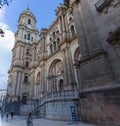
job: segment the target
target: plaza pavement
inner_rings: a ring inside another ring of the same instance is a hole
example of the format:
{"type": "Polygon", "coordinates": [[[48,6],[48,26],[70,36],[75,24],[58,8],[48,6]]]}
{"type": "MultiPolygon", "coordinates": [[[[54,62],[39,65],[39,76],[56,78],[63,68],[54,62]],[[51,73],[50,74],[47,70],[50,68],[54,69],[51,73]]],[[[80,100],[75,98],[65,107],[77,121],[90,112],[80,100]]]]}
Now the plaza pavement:
{"type": "MultiPolygon", "coordinates": [[[[41,118],[33,118],[33,123],[34,125],[32,126],[96,126],[94,125],[86,124],[78,122],[76,123],[78,124],[71,124],[73,123],[66,121],[68,122],[64,121],[57,121],[49,120],[41,118]]],[[[0,126],[26,126],[26,117],[16,116],[14,116],[13,119],[8,118],[10,119],[8,120],[7,122],[5,118],[2,120],[0,120],[0,126]]]]}

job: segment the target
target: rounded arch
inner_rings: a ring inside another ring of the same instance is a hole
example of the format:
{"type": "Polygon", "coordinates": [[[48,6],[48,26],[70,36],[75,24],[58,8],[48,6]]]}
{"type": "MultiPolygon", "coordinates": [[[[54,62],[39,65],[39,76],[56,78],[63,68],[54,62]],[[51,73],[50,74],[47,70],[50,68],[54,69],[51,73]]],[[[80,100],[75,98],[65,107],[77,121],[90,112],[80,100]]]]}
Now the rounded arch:
{"type": "Polygon", "coordinates": [[[81,56],[79,47],[75,50],[74,57],[74,61],[80,61],[81,56]]]}
{"type": "Polygon", "coordinates": [[[64,69],[63,64],[63,63],[60,59],[56,59],[52,62],[51,63],[48,70],[48,76],[49,86],[48,84],[49,88],[48,86],[49,91],[59,91],[63,88],[60,86],[63,86],[63,83],[59,83],[62,82],[59,80],[63,80],[63,75],[64,71],[63,67],[64,69]]]}
{"type": "Polygon", "coordinates": [[[37,77],[40,72],[41,74],[41,69],[38,67],[35,72],[34,81],[36,85],[37,82],[37,77]]]}
{"type": "Polygon", "coordinates": [[[63,62],[59,59],[56,59],[52,62],[51,63],[49,67],[48,74],[51,75],[55,74],[59,74],[63,71],[63,67],[61,66],[63,66],[63,62]]]}
{"type": "Polygon", "coordinates": [[[39,85],[40,83],[40,72],[38,72],[36,79],[36,84],[39,85]]]}
{"type": "Polygon", "coordinates": [[[35,79],[34,92],[35,97],[37,100],[40,96],[41,90],[41,81],[40,83],[41,77],[41,73],[42,72],[38,71],[36,73],[35,79]]]}
{"type": "Polygon", "coordinates": [[[74,37],[75,35],[75,29],[74,25],[71,25],[70,27],[71,37],[74,37]]]}

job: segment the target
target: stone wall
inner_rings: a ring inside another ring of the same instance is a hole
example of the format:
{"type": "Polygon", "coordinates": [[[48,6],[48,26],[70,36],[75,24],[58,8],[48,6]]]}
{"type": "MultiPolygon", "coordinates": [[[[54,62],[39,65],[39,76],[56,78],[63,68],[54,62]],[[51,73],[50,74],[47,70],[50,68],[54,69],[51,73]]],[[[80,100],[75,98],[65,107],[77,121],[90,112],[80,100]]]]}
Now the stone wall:
{"type": "MultiPolygon", "coordinates": [[[[119,0],[113,0],[109,1],[110,0],[103,1],[101,0],[101,3],[103,2],[104,5],[108,2],[110,3],[101,10],[102,11],[98,11],[95,5],[99,2],[100,2],[100,0],[70,0],[71,2],[71,6],[73,7],[74,13],[75,24],[78,38],[78,42],[80,50],[81,55],[80,64],[80,76],[79,76],[81,80],[80,95],[80,103],[81,107],[80,109],[82,113],[81,116],[82,120],[84,121],[101,124],[105,124],[107,126],[113,126],[120,125],[119,116],[120,118],[120,102],[119,104],[120,96],[120,60],[119,53],[120,31],[119,33],[120,24],[119,19],[120,21],[120,4],[119,0]]],[[[100,3],[99,6],[101,6],[100,3]]]]}
{"type": "Polygon", "coordinates": [[[20,110],[20,115],[28,115],[28,113],[32,112],[33,108],[34,110],[34,105],[21,105],[20,110]]]}
{"type": "Polygon", "coordinates": [[[58,120],[63,120],[67,121],[67,120],[71,121],[72,119],[71,110],[71,106],[74,106],[75,108],[77,119],[78,120],[80,119],[79,110],[80,112],[79,108],[81,108],[77,105],[79,105],[78,100],[69,100],[65,99],[67,100],[63,99],[65,100],[61,100],[51,101],[47,102],[40,107],[39,108],[39,116],[42,117],[49,119],[58,120]]]}
{"type": "Polygon", "coordinates": [[[113,89],[115,90],[110,90],[98,91],[85,93],[81,93],[81,97],[80,101],[81,107],[81,113],[82,113],[81,115],[82,121],[94,123],[100,124],[104,124],[106,126],[119,126],[120,122],[120,94],[119,96],[120,89],[113,89]]]}

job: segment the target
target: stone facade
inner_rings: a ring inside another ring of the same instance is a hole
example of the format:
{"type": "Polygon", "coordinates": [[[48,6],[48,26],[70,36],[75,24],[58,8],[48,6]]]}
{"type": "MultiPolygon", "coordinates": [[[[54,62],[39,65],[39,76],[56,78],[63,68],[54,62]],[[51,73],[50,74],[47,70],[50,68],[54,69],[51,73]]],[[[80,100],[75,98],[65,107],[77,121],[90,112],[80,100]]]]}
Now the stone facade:
{"type": "Polygon", "coordinates": [[[75,106],[77,114],[77,118],[83,121],[101,124],[108,126],[120,126],[120,102],[119,104],[120,96],[120,35],[120,4],[119,0],[65,0],[63,5],[58,6],[56,13],[57,17],[55,22],[47,29],[42,29],[40,33],[40,38],[41,39],[37,40],[38,31],[35,29],[35,25],[36,21],[35,17],[30,10],[28,15],[25,10],[20,16],[19,21],[18,30],[16,34],[16,38],[15,45],[13,49],[13,56],[12,63],[11,67],[9,71],[9,76],[8,95],[11,97],[18,98],[18,101],[22,102],[22,104],[32,105],[34,103],[34,112],[39,115],[43,117],[51,119],[70,120],[71,116],[69,110],[70,106],[75,106]],[[28,19],[32,19],[32,27],[27,25],[29,23],[28,19]],[[27,32],[27,41],[24,36],[27,32]],[[62,106],[64,106],[65,111],[62,110],[62,106]],[[29,36],[34,37],[28,40],[29,36]],[[27,24],[24,21],[28,21],[27,24]],[[79,89],[79,95],[77,94],[79,89]]]}
{"type": "Polygon", "coordinates": [[[120,21],[119,23],[120,17],[120,4],[119,0],[104,0],[106,1],[100,0],[65,0],[65,3],[68,8],[72,8],[73,12],[76,29],[80,51],[81,56],[80,61],[78,66],[80,67],[80,74],[81,86],[79,91],[80,93],[81,117],[83,121],[85,121],[95,123],[99,123],[104,124],[108,126],[120,125],[120,102],[119,104],[120,96],[120,59],[119,55],[120,29],[120,21]]]}
{"type": "Polygon", "coordinates": [[[51,26],[47,29],[43,28],[40,32],[40,39],[38,39],[38,31],[36,28],[36,19],[32,12],[28,8],[22,12],[19,18],[18,23],[18,29],[15,35],[15,42],[14,46],[12,50],[12,61],[11,66],[8,73],[9,73],[8,88],[7,92],[8,96],[8,102],[12,101],[16,101],[20,104],[21,108],[19,109],[21,114],[27,114],[30,110],[29,108],[35,108],[30,111],[37,110],[37,114],[39,114],[44,117],[54,119],[54,114],[57,109],[53,109],[53,111],[49,112],[49,108],[46,107],[49,102],[53,101],[53,96],[50,100],[46,99],[43,104],[40,104],[41,99],[49,94],[53,94],[55,104],[58,104],[60,101],[59,97],[64,96],[63,99],[64,104],[66,104],[64,107],[67,111],[69,109],[68,113],[65,118],[62,117],[62,112],[64,112],[61,106],[61,111],[62,111],[60,115],[56,116],[56,119],[65,119],[69,120],[71,119],[70,110],[70,105],[73,105],[78,101],[78,95],[76,101],[74,101],[75,93],[75,89],[79,84],[79,80],[77,74],[79,71],[77,67],[74,67],[75,62],[78,62],[80,58],[77,36],[76,35],[76,31],[74,26],[74,22],[72,10],[68,8],[64,5],[59,5],[56,10],[56,19],[51,26]],[[72,104],[67,105],[64,99],[65,99],[72,104]],[[71,91],[64,95],[61,95],[65,91],[71,91]],[[45,107],[45,113],[42,112],[45,107]],[[69,99],[70,96],[74,96],[73,97],[69,99]],[[57,98],[56,95],[59,95],[57,98]],[[24,107],[24,112],[23,110],[24,107]]]}

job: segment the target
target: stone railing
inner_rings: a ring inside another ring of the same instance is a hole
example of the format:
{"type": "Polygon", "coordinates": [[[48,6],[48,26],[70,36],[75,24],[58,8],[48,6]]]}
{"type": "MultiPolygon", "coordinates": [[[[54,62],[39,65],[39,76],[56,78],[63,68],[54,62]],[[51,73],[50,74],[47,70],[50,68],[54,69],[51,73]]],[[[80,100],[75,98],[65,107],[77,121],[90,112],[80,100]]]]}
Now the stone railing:
{"type": "Polygon", "coordinates": [[[48,101],[52,101],[66,99],[70,99],[68,100],[73,99],[78,99],[79,97],[79,93],[77,89],[73,90],[67,90],[59,92],[54,92],[48,93],[43,97],[38,100],[36,106],[35,104],[35,108],[39,107],[40,106],[48,101]]]}

